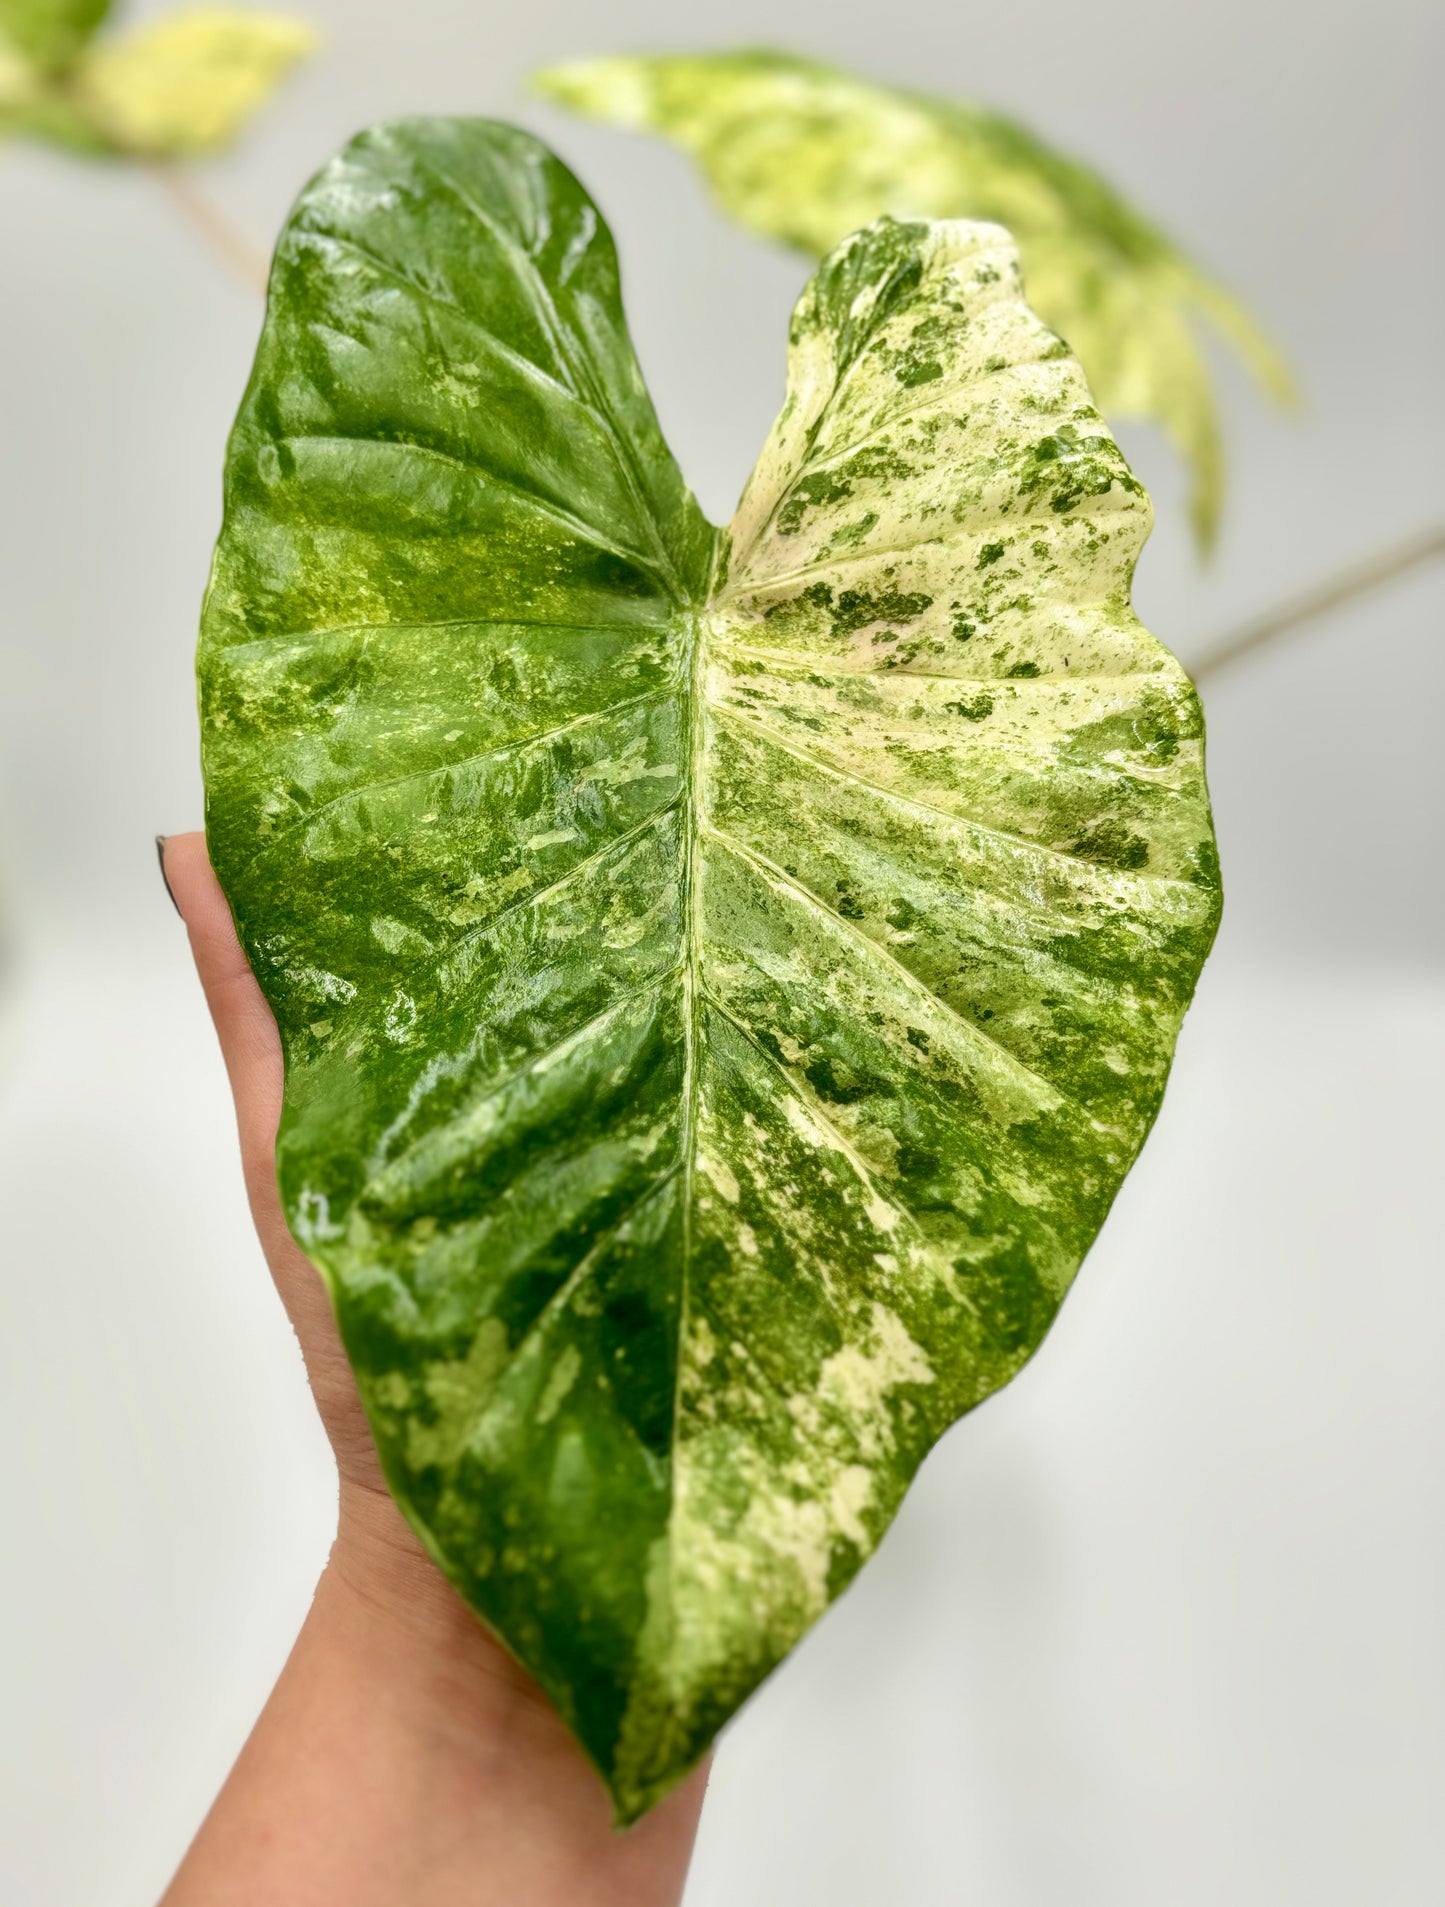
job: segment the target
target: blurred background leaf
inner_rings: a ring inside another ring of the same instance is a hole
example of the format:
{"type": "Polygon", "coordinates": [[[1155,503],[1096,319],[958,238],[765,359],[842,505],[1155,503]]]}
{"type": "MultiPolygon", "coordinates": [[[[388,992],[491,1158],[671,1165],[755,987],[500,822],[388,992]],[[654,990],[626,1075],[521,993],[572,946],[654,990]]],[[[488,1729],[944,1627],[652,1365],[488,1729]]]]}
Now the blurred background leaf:
{"type": "Polygon", "coordinates": [[[276,15],[229,9],[201,9],[168,15],[134,33],[91,40],[108,13],[108,0],[0,0],[0,134],[35,138],[93,155],[150,159],[193,157],[226,149],[267,101],[286,74],[317,47],[317,36],[308,26],[276,15]]]}
{"type": "Polygon", "coordinates": [[[130,37],[98,46],[81,74],[84,95],[127,150],[158,155],[193,155],[225,149],[266,102],[287,73],[317,47],[317,35],[304,24],[272,15],[224,10],[208,10],[169,16],[130,37]]]}
{"type": "Polygon", "coordinates": [[[110,0],[0,0],[0,34],[21,57],[43,75],[58,74],[67,69],[110,11],[110,0]]]}
{"type": "Polygon", "coordinates": [[[1223,492],[1223,450],[1211,378],[1191,320],[1203,315],[1224,335],[1277,402],[1292,401],[1292,381],[1283,360],[1244,308],[1090,169],[1043,144],[1021,125],[988,111],[868,83],[843,71],[793,56],[760,50],[692,56],[599,59],[544,69],[533,81],[540,94],[596,119],[669,137],[696,158],[724,211],[744,225],[820,258],[844,236],[880,215],[986,218],[1008,226],[1021,248],[1030,302],[1081,358],[1095,394],[1108,417],[1152,420],[1166,432],[1191,470],[1191,518],[1202,553],[1215,541],[1223,492]]]}

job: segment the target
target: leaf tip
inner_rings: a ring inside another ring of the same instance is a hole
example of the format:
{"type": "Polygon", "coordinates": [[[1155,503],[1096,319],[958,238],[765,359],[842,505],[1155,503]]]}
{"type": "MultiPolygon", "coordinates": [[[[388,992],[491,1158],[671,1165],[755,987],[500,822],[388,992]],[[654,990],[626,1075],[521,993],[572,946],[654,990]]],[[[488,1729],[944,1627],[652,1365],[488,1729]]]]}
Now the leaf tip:
{"type": "Polygon", "coordinates": [[[1197,559],[1201,567],[1207,566],[1216,555],[1219,538],[1222,509],[1222,487],[1217,478],[1199,473],[1190,495],[1189,512],[1197,559]]]}
{"type": "Polygon", "coordinates": [[[528,77],[527,90],[534,95],[575,112],[627,128],[645,129],[651,124],[650,93],[643,60],[621,58],[594,58],[561,63],[537,69],[528,77]]]}

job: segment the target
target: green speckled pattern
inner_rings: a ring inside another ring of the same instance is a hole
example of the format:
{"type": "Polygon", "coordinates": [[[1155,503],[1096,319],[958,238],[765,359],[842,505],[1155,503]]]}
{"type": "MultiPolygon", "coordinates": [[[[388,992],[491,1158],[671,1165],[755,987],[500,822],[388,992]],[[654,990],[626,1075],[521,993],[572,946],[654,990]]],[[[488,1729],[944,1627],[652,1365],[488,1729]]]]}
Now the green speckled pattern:
{"type": "Polygon", "coordinates": [[[787,401],[728,532],[706,525],[663,443],[627,338],[611,238],[576,180],[528,135],[490,122],[431,120],[364,133],[307,188],[281,239],[256,367],[234,432],[200,656],[210,850],[283,1035],[288,1072],[278,1166],[289,1221],[329,1285],[392,1488],[437,1561],[552,1695],[631,1820],[671,1787],[871,1553],[930,1443],[1018,1370],[1041,1339],[1149,1126],[1219,907],[1197,700],[1179,664],[1132,617],[1127,592],[1150,512],[1067,351],[1023,303],[1013,245],[995,226],[882,221],[843,244],[818,272],[794,315],[787,401]]]}
{"type": "Polygon", "coordinates": [[[663,134],[688,150],[702,167],[723,209],[741,223],[820,258],[847,235],[883,214],[996,220],[1013,232],[1022,253],[1030,302],[1078,354],[1102,409],[1113,418],[1145,418],[1162,425],[1192,470],[1194,526],[1204,549],[1216,535],[1223,476],[1222,448],[1208,369],[1190,328],[1190,311],[1206,315],[1243,355],[1263,384],[1282,402],[1292,398],[1289,376],[1278,356],[1241,306],[1088,168],[1048,148],[1018,124],[974,107],[878,86],[831,67],[775,52],[748,52],[593,60],[550,69],[537,76],[537,90],[560,103],[618,125],[663,134]]]}

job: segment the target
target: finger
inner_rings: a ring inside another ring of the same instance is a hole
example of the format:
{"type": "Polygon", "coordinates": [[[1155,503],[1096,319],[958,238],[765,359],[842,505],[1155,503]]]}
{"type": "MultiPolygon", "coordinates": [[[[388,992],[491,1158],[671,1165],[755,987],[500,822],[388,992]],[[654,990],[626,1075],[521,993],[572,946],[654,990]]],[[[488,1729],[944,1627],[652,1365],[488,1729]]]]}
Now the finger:
{"type": "Polygon", "coordinates": [[[375,1459],[342,1351],[331,1307],[318,1274],[292,1237],[281,1209],[275,1173],[275,1144],[284,1079],[281,1046],[275,1020],[244,955],[228,904],[209,862],[203,833],[170,836],[161,849],[162,871],[188,932],[198,972],[219,1039],[234,1096],[246,1184],[258,1233],[279,1291],[298,1336],[317,1399],[339,1455],[344,1445],[351,1468],[369,1479],[375,1459]]]}
{"type": "Polygon", "coordinates": [[[273,1014],[252,973],[237,936],[229,905],[210,865],[204,835],[198,832],[171,836],[162,847],[162,870],[188,931],[197,970],[214,1023],[232,1087],[248,1181],[255,1169],[271,1174],[283,1083],[281,1046],[273,1014]]]}
{"type": "Polygon", "coordinates": [[[261,1241],[293,1317],[295,1293],[311,1280],[297,1278],[301,1258],[282,1216],[275,1175],[275,1147],[284,1080],[280,1041],[274,1017],[245,958],[225,896],[210,865],[204,834],[190,833],[170,837],[161,849],[162,871],[187,928],[196,967],[213,1020],[232,1088],[246,1184],[261,1241]]]}

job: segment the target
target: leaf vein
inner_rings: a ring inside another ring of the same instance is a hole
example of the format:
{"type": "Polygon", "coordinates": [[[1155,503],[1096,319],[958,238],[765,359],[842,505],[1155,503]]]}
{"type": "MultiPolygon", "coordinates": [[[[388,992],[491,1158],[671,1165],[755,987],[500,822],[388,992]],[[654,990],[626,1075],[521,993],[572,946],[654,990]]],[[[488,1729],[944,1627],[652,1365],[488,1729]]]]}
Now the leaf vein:
{"type": "Polygon", "coordinates": [[[624,711],[676,693],[670,684],[608,705],[605,709],[588,711],[554,727],[494,745],[458,759],[428,764],[382,780],[360,784],[332,797],[307,812],[264,845],[243,866],[232,879],[245,878],[260,861],[326,815],[349,802],[404,786],[421,779],[474,766],[526,747],[543,744],[624,711]]]}
{"type": "Polygon", "coordinates": [[[710,991],[704,990],[702,996],[712,1008],[729,1021],[775,1073],[782,1079],[793,1096],[804,1105],[828,1135],[836,1148],[848,1161],[860,1181],[873,1196],[899,1214],[917,1232],[921,1231],[915,1215],[895,1198],[884,1192],[863,1156],[823,1109],[822,1103],[813,1090],[794,1077],[777,1057],[769,1051],[752,1028],[710,991]]]}
{"type": "MultiPolygon", "coordinates": [[[[492,1080],[478,1097],[468,1100],[463,1117],[470,1118],[482,1108],[492,1103],[537,1066],[553,1057],[571,1042],[578,1042],[631,1005],[662,989],[681,969],[676,966],[641,986],[617,995],[595,1014],[541,1048],[530,1051],[520,1063],[492,1080]]],[[[426,1141],[429,1133],[384,1157],[368,1174],[356,1201],[358,1205],[377,1191],[381,1178],[399,1166],[426,1141]]],[[[394,1140],[400,1134],[394,1125],[386,1136],[394,1140]]],[[[413,1107],[410,1117],[420,1108],[413,1107]]]]}
{"type": "MultiPolygon", "coordinates": [[[[628,1203],[620,1214],[601,1232],[596,1234],[588,1250],[522,1331],[509,1352],[494,1382],[499,1385],[516,1364],[523,1351],[544,1327],[549,1317],[564,1307],[593,1273],[604,1254],[625,1227],[650,1200],[663,1192],[681,1170],[680,1162],[675,1164],[628,1203]]],[[[490,1398],[479,1411],[468,1441],[489,1413],[492,1404],[490,1398]]]]}
{"type": "MultiPolygon", "coordinates": [[[[998,839],[1008,846],[1059,859],[1099,875],[1108,871],[1096,862],[1057,846],[1048,845],[900,793],[848,769],[844,769],[779,734],[770,725],[744,715],[726,703],[711,703],[713,714],[761,736],[777,748],[820,773],[856,786],[908,810],[998,839]]],[[[1128,879],[1170,886],[1190,886],[1178,877],[1143,874],[1130,869],[1128,879]]]]}
{"type": "Polygon", "coordinates": [[[403,621],[360,622],[318,628],[275,631],[243,642],[222,645],[218,653],[228,660],[285,643],[323,642],[334,638],[356,636],[367,642],[379,636],[416,634],[425,631],[464,628],[486,631],[524,629],[589,634],[625,631],[663,635],[670,633],[670,623],[654,627],[645,623],[569,622],[550,619],[532,620],[522,617],[502,619],[464,616],[403,621]]]}
{"type": "Polygon", "coordinates": [[[462,457],[405,439],[358,436],[351,433],[290,433],[274,441],[290,444],[303,442],[338,446],[351,445],[412,454],[438,462],[518,499],[526,507],[585,541],[645,570],[667,589],[672,577],[662,574],[654,560],[609,537],[599,528],[549,500],[541,492],[462,457]]]}
{"type": "MultiPolygon", "coordinates": [[[[803,565],[765,577],[729,579],[719,601],[736,603],[745,595],[755,595],[853,565],[876,562],[967,539],[984,540],[988,530],[967,531],[956,525],[941,534],[915,537],[892,545],[863,548],[829,557],[818,557],[803,565]]],[[[1074,520],[1083,520],[1094,515],[1117,512],[1130,506],[1132,494],[1115,482],[1108,491],[1089,499],[1089,510],[1080,512],[1074,520]]],[[[1027,524],[1038,519],[1042,512],[1026,511],[1012,521],[1027,524]]],[[[996,516],[988,516],[987,523],[997,523],[996,516]]]]}
{"type": "MultiPolygon", "coordinates": [[[[416,154],[417,166],[437,180],[478,223],[494,237],[517,267],[517,277],[569,375],[570,386],[581,401],[584,383],[600,399],[595,379],[587,374],[585,362],[574,361],[570,349],[570,332],[535,257],[519,239],[484,209],[456,179],[432,159],[416,154]]],[[[652,530],[660,557],[679,597],[682,593],[676,570],[652,511],[630,441],[626,438],[612,413],[598,401],[588,406],[603,423],[620,470],[643,519],[652,530]]]]}
{"type": "Polygon", "coordinates": [[[825,917],[845,937],[856,942],[897,976],[935,1012],[964,1035],[964,1039],[992,1049],[1058,1099],[1068,1100],[1070,1096],[987,1031],[975,1025],[934,992],[889,949],[853,921],[848,920],[780,866],[722,829],[710,827],[707,831],[727,849],[754,866],[764,876],[825,917]]]}
{"type": "Polygon", "coordinates": [[[449,960],[488,935],[499,921],[514,913],[549,900],[615,850],[622,849],[676,810],[681,802],[681,794],[673,797],[634,826],[611,838],[570,868],[556,880],[543,889],[521,894],[448,946],[447,952],[449,960]]]}

